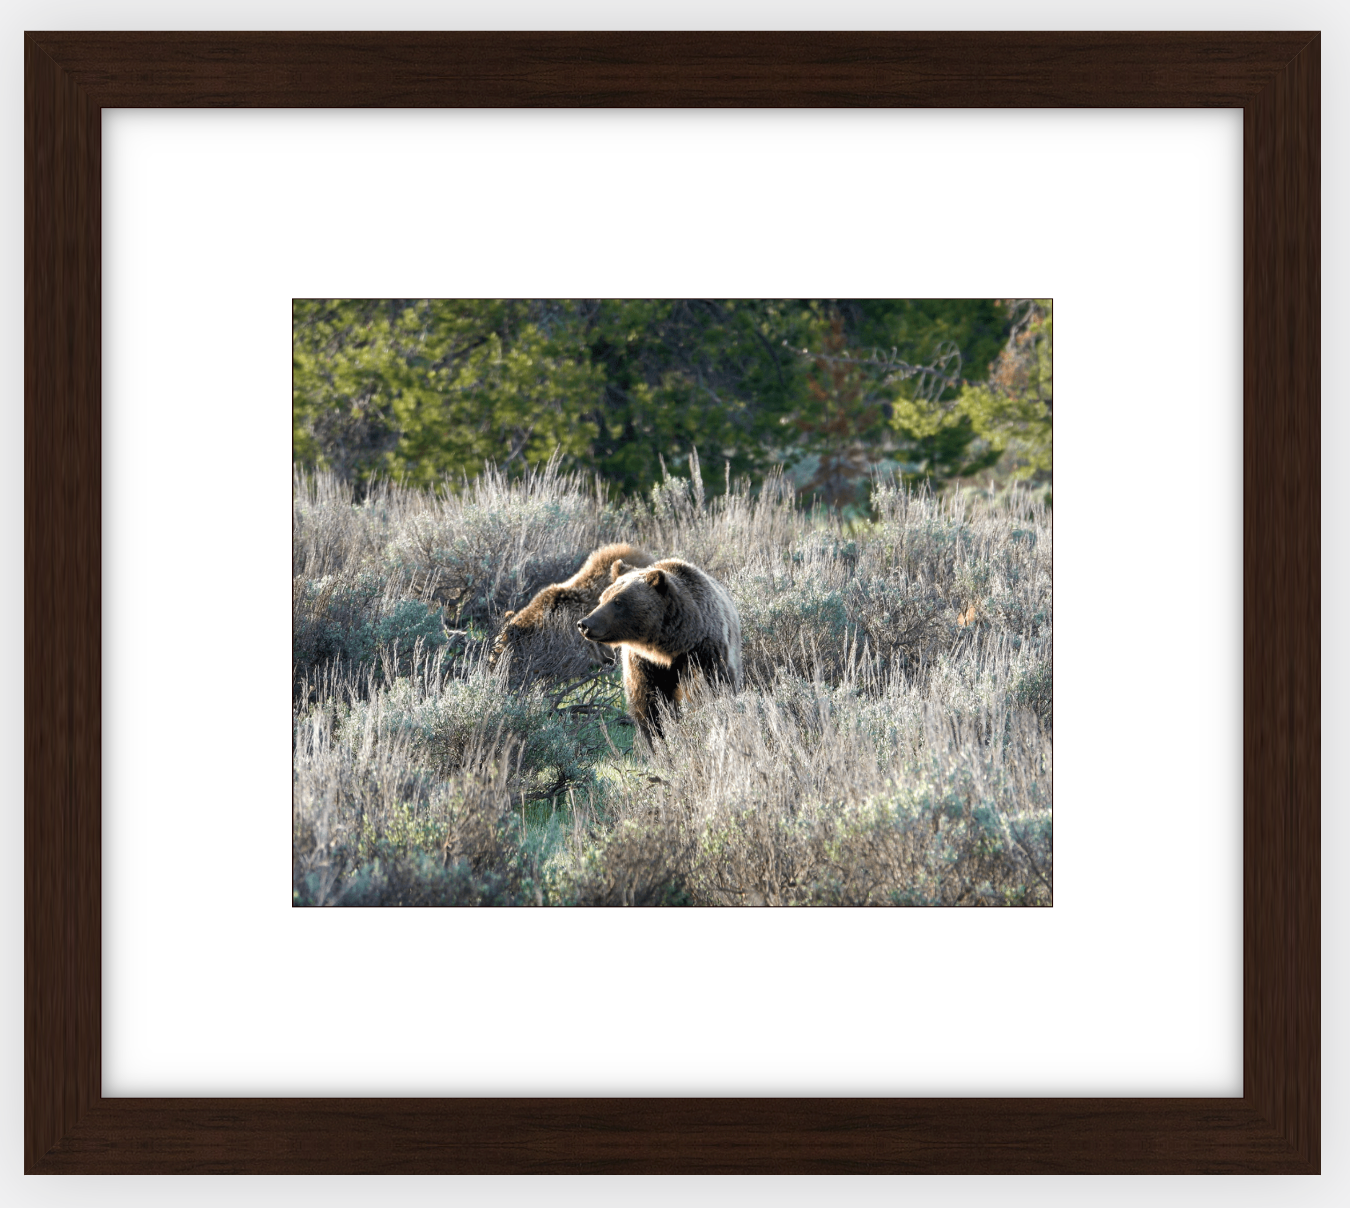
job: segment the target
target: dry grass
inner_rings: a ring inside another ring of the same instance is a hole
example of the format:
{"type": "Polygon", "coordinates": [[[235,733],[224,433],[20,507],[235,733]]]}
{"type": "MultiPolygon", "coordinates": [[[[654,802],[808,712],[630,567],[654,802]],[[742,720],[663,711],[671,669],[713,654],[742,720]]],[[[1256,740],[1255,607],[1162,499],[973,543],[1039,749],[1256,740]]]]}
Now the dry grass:
{"type": "Polygon", "coordinates": [[[520,481],[487,475],[444,497],[381,486],[359,505],[331,479],[297,479],[295,497],[294,898],[300,904],[1049,904],[1051,897],[1051,531],[1045,507],[1025,493],[932,500],[878,485],[872,522],[845,526],[827,514],[800,508],[781,479],[752,495],[744,486],[708,500],[699,480],[668,479],[649,499],[612,504],[591,484],[549,467],[520,481]],[[627,539],[659,556],[686,557],[726,583],[741,613],[748,687],[739,696],[703,689],[653,749],[626,724],[616,669],[578,665],[569,676],[489,667],[485,648],[503,613],[575,570],[593,547],[627,539]]]}

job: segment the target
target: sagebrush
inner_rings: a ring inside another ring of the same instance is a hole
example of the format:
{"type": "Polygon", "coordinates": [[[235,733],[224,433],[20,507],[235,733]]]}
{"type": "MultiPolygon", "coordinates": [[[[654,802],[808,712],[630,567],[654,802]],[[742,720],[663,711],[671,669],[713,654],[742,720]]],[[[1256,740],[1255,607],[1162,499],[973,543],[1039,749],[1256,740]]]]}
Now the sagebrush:
{"type": "Polygon", "coordinates": [[[914,495],[882,479],[873,484],[871,520],[846,522],[828,511],[803,507],[780,476],[755,489],[731,483],[709,499],[695,458],[688,478],[667,476],[648,497],[614,502],[601,484],[548,466],[515,479],[492,472],[437,493],[379,484],[360,502],[335,478],[296,476],[293,507],[294,901],[299,905],[604,904],[1048,905],[1052,900],[1051,785],[1052,694],[1051,531],[1046,503],[1026,490],[914,495]],[[602,664],[569,676],[522,673],[487,657],[503,615],[574,572],[594,548],[619,539],[700,566],[727,586],[741,616],[746,687],[740,694],[700,687],[654,745],[637,736],[624,711],[618,669],[602,664]]]}

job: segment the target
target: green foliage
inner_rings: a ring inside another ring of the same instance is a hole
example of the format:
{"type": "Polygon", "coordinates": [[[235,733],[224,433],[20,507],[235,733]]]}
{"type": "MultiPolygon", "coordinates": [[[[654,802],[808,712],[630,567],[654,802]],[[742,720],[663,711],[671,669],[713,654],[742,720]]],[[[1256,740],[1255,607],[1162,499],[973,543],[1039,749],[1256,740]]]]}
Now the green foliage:
{"type": "Polygon", "coordinates": [[[830,503],[850,505],[855,512],[867,497],[869,474],[879,468],[901,473],[906,483],[940,486],[952,478],[973,475],[998,459],[981,446],[971,450],[978,434],[971,420],[953,406],[963,380],[983,380],[1007,330],[1007,317],[993,300],[874,300],[838,303],[829,313],[830,325],[804,355],[814,353],[808,390],[815,407],[803,409],[793,421],[803,435],[810,473],[796,476],[807,493],[818,492],[830,503]]]}
{"type": "Polygon", "coordinates": [[[594,411],[600,380],[587,350],[580,316],[566,305],[549,302],[434,300],[296,300],[293,304],[293,401],[295,457],[301,464],[336,469],[342,476],[364,481],[380,473],[428,486],[445,477],[478,472],[485,463],[545,462],[558,449],[572,457],[586,452],[594,431],[588,415],[594,411]]]}
{"type": "Polygon", "coordinates": [[[559,456],[563,467],[596,473],[618,494],[646,493],[662,479],[661,459],[672,469],[685,466],[696,449],[716,478],[762,481],[775,465],[784,465],[804,494],[860,513],[866,509],[869,476],[880,467],[935,485],[987,469],[1015,445],[1030,474],[1048,469],[1048,426],[1041,441],[1037,405],[1006,347],[1010,331],[1046,363],[1042,378],[1049,383],[1049,306],[1032,317],[989,300],[296,300],[293,312],[294,457],[302,467],[330,469],[363,488],[382,475],[427,487],[475,475],[491,464],[515,474],[559,456]],[[1006,364],[1005,379],[989,379],[990,364],[1006,364]]]}
{"type": "Polygon", "coordinates": [[[668,457],[672,467],[684,463],[694,446],[708,466],[730,466],[730,476],[760,479],[772,466],[782,424],[802,405],[806,369],[788,347],[817,337],[823,316],[819,303],[744,300],[606,301],[596,303],[591,324],[591,352],[606,384],[593,416],[597,434],[590,463],[623,492],[645,491],[656,484],[660,457],[668,457]]]}
{"type": "Polygon", "coordinates": [[[1009,338],[985,383],[966,383],[957,404],[957,410],[994,460],[986,464],[1004,463],[1005,476],[1048,483],[1052,468],[1052,408],[1053,404],[1052,303],[1048,298],[1022,301],[1015,309],[1009,338]]]}
{"type": "MultiPolygon", "coordinates": [[[[1002,302],[985,299],[874,299],[855,302],[840,302],[837,306],[848,322],[857,347],[895,348],[915,365],[933,362],[945,345],[955,345],[961,352],[965,379],[983,381],[1008,334],[1008,314],[1002,302]]],[[[912,396],[912,385],[904,392],[912,396]]]]}

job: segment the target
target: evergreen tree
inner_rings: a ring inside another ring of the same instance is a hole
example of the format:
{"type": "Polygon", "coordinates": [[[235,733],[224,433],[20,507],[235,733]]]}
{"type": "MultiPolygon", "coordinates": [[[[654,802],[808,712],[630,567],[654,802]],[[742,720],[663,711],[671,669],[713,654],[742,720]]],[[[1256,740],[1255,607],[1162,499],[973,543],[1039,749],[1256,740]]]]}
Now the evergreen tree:
{"type": "Polygon", "coordinates": [[[619,492],[644,492],[659,480],[661,459],[678,471],[696,447],[713,481],[724,464],[733,476],[758,480],[775,465],[784,465],[804,492],[837,506],[865,507],[871,474],[885,468],[936,485],[1006,462],[1016,474],[1049,475],[1049,302],[1005,305],[989,300],[389,300],[298,300],[294,303],[293,350],[294,457],[302,465],[327,467],[358,483],[383,474],[426,485],[479,472],[489,461],[507,469],[540,463],[558,451],[566,464],[596,471],[619,492]]]}

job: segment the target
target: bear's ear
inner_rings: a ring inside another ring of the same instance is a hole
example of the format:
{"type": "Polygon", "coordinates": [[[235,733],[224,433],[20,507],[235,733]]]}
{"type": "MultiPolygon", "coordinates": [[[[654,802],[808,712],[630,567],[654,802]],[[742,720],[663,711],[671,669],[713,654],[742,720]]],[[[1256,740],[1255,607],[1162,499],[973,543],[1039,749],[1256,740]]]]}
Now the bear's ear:
{"type": "Polygon", "coordinates": [[[669,586],[665,573],[659,569],[654,568],[647,571],[644,577],[649,584],[660,594],[667,594],[669,586]]]}
{"type": "Polygon", "coordinates": [[[516,614],[514,610],[512,610],[505,613],[502,619],[504,624],[512,619],[516,614]]]}
{"type": "Polygon", "coordinates": [[[610,575],[611,582],[615,581],[624,574],[634,569],[636,569],[621,559],[617,559],[612,563],[610,575]]]}

